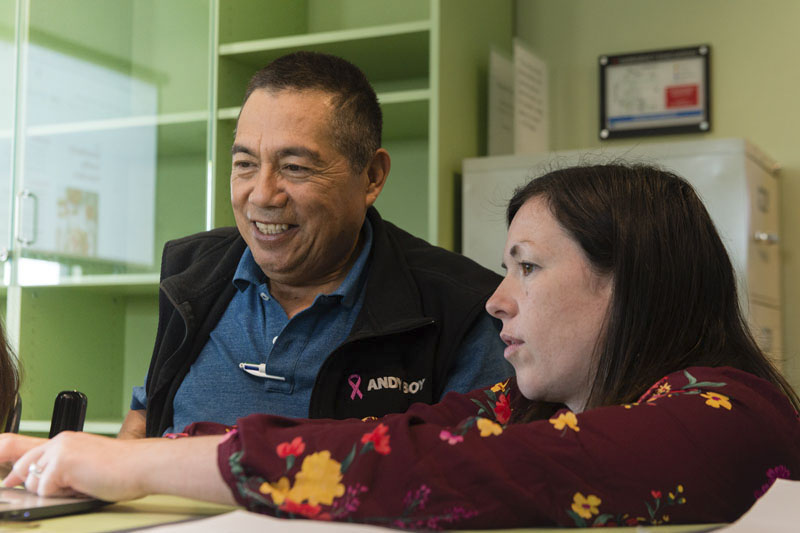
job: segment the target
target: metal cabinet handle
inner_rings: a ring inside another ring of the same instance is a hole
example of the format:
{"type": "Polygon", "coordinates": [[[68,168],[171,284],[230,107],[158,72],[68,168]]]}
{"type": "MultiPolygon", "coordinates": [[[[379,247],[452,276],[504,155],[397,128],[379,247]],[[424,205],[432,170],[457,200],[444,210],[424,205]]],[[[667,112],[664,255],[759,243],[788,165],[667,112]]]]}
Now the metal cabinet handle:
{"type": "Polygon", "coordinates": [[[17,241],[24,246],[30,246],[35,243],[38,233],[38,198],[31,190],[24,189],[17,195],[17,229],[17,241]],[[24,206],[29,203],[32,205],[33,222],[30,230],[30,234],[25,233],[25,229],[22,223],[25,219],[23,215],[24,211],[24,206]]]}
{"type": "Polygon", "coordinates": [[[770,233],[764,232],[756,231],[753,236],[754,241],[761,243],[768,244],[776,244],[779,242],[779,238],[777,234],[770,233]]]}

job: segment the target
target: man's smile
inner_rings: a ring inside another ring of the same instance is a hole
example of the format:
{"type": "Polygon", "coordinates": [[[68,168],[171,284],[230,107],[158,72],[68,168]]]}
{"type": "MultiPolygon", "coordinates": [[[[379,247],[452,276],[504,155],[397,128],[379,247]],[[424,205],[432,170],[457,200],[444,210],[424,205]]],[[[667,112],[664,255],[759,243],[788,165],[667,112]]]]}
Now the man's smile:
{"type": "Polygon", "coordinates": [[[255,221],[255,225],[259,232],[266,235],[274,235],[282,233],[288,230],[290,226],[282,223],[280,224],[264,223],[255,221]]]}

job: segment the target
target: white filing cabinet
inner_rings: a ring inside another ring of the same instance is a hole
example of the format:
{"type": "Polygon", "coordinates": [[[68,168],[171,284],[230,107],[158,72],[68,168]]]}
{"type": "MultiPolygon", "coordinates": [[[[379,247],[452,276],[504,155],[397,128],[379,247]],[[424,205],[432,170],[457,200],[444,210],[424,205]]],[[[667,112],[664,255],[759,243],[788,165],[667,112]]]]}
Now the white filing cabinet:
{"type": "Polygon", "coordinates": [[[629,162],[651,163],[682,176],[692,183],[702,198],[727,248],[737,273],[740,298],[761,347],[779,362],[782,351],[781,285],[777,164],[752,144],[742,139],[723,139],[624,146],[602,149],[556,152],[538,155],[489,157],[465,159],[463,163],[463,254],[502,274],[500,266],[505,233],[505,205],[516,187],[552,169],[579,164],[599,164],[619,159],[629,162]]]}

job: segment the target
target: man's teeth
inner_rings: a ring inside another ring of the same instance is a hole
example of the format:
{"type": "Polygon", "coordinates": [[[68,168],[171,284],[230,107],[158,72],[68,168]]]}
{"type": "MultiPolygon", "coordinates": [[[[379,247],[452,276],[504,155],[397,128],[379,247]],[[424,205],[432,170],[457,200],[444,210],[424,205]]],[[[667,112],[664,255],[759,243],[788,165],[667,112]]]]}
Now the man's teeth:
{"type": "Polygon", "coordinates": [[[259,222],[255,222],[256,227],[261,233],[266,234],[276,234],[281,233],[289,229],[289,224],[268,224],[259,222]]]}

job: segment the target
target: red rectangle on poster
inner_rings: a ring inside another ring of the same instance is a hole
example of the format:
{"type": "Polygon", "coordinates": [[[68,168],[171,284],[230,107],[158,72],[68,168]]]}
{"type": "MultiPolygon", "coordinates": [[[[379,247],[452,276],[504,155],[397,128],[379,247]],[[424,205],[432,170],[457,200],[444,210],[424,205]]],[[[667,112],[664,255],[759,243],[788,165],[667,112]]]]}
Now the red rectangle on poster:
{"type": "Polygon", "coordinates": [[[683,85],[666,87],[666,107],[668,108],[691,107],[696,107],[699,103],[699,86],[695,84],[690,85],[683,85]]]}

